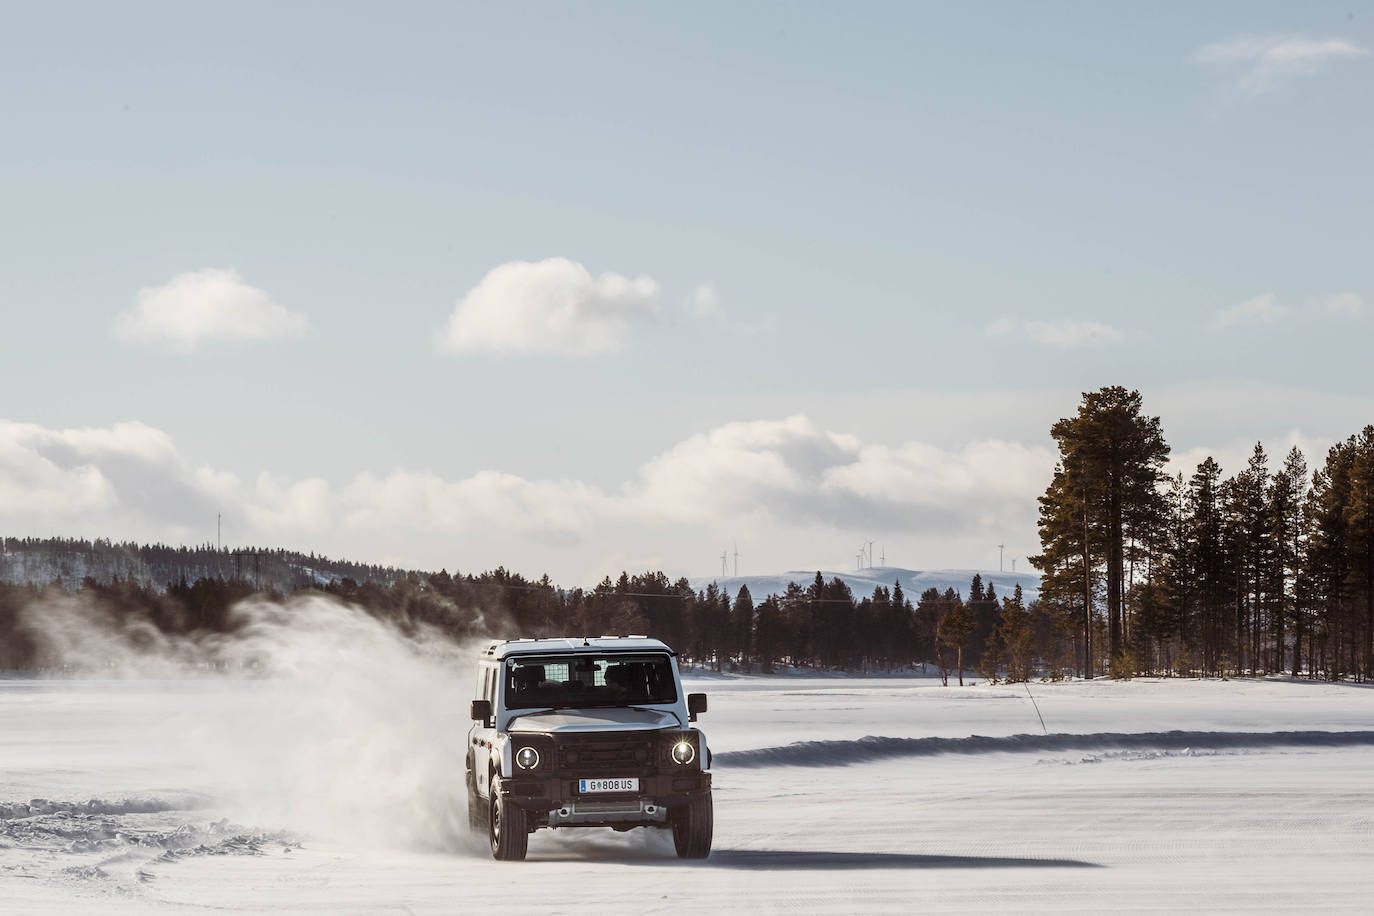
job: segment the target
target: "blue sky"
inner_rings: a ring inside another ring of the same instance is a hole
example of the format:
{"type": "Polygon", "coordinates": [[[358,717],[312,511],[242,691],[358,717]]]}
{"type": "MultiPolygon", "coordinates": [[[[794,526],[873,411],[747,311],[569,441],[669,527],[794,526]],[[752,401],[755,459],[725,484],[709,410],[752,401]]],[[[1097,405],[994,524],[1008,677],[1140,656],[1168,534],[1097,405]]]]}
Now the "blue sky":
{"type": "Polygon", "coordinates": [[[631,565],[699,575],[734,539],[754,569],[848,564],[858,539],[874,537],[904,566],[988,566],[996,542],[1034,553],[1034,497],[1049,469],[1048,424],[1074,409],[1080,391],[1112,383],[1141,388],[1184,465],[1212,452],[1229,471],[1257,438],[1277,452],[1299,442],[1314,463],[1330,442],[1374,420],[1366,349],[1370,332],[1374,5],[766,4],[237,5],[217,12],[180,5],[63,5],[12,12],[0,42],[0,316],[0,422],[0,527],[8,531],[203,541],[222,510],[229,538],[428,566],[509,567],[581,582],[631,565]]]}

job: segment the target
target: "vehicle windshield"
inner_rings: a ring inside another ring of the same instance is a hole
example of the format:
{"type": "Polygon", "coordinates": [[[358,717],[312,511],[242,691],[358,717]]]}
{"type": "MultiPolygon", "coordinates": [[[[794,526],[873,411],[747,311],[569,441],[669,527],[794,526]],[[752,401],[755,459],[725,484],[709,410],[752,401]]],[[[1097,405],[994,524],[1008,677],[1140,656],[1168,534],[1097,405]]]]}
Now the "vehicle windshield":
{"type": "Polygon", "coordinates": [[[675,703],[678,696],[668,656],[660,654],[580,654],[573,656],[518,657],[507,659],[505,670],[505,697],[507,709],[604,707],[675,703]]]}

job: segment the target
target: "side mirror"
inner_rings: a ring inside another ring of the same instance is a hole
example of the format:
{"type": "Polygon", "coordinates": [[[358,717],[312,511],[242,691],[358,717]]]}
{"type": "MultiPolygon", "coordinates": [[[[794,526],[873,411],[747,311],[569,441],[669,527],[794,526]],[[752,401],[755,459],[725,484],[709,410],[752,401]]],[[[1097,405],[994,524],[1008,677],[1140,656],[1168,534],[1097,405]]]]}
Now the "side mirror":
{"type": "Polygon", "coordinates": [[[707,695],[703,693],[695,693],[687,695],[687,703],[689,715],[689,721],[696,721],[698,714],[706,712],[708,707],[707,699],[707,695]]]}
{"type": "Polygon", "coordinates": [[[470,713],[472,720],[480,720],[484,727],[491,727],[492,711],[491,701],[484,699],[476,699],[471,701],[470,713]]]}

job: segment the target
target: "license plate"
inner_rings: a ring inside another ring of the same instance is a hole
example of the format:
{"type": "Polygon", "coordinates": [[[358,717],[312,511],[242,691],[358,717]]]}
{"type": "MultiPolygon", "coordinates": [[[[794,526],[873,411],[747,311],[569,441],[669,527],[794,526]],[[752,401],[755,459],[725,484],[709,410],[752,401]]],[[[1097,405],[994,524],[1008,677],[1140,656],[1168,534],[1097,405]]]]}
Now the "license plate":
{"type": "Polygon", "coordinates": [[[598,793],[635,792],[639,791],[639,778],[584,778],[579,780],[579,793],[598,793]]]}

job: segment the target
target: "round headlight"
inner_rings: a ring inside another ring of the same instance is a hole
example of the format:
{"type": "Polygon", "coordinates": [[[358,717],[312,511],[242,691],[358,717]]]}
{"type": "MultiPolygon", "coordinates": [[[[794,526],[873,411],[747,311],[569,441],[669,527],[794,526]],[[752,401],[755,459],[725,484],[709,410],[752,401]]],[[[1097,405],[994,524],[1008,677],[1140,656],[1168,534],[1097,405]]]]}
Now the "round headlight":
{"type": "Polygon", "coordinates": [[[523,769],[532,769],[538,766],[540,758],[538,752],[533,747],[524,747],[519,750],[516,755],[516,763],[523,769]]]}
{"type": "Polygon", "coordinates": [[[681,765],[686,765],[692,762],[695,758],[695,749],[692,743],[686,740],[681,740],[674,745],[671,752],[672,757],[675,762],[681,765]]]}

